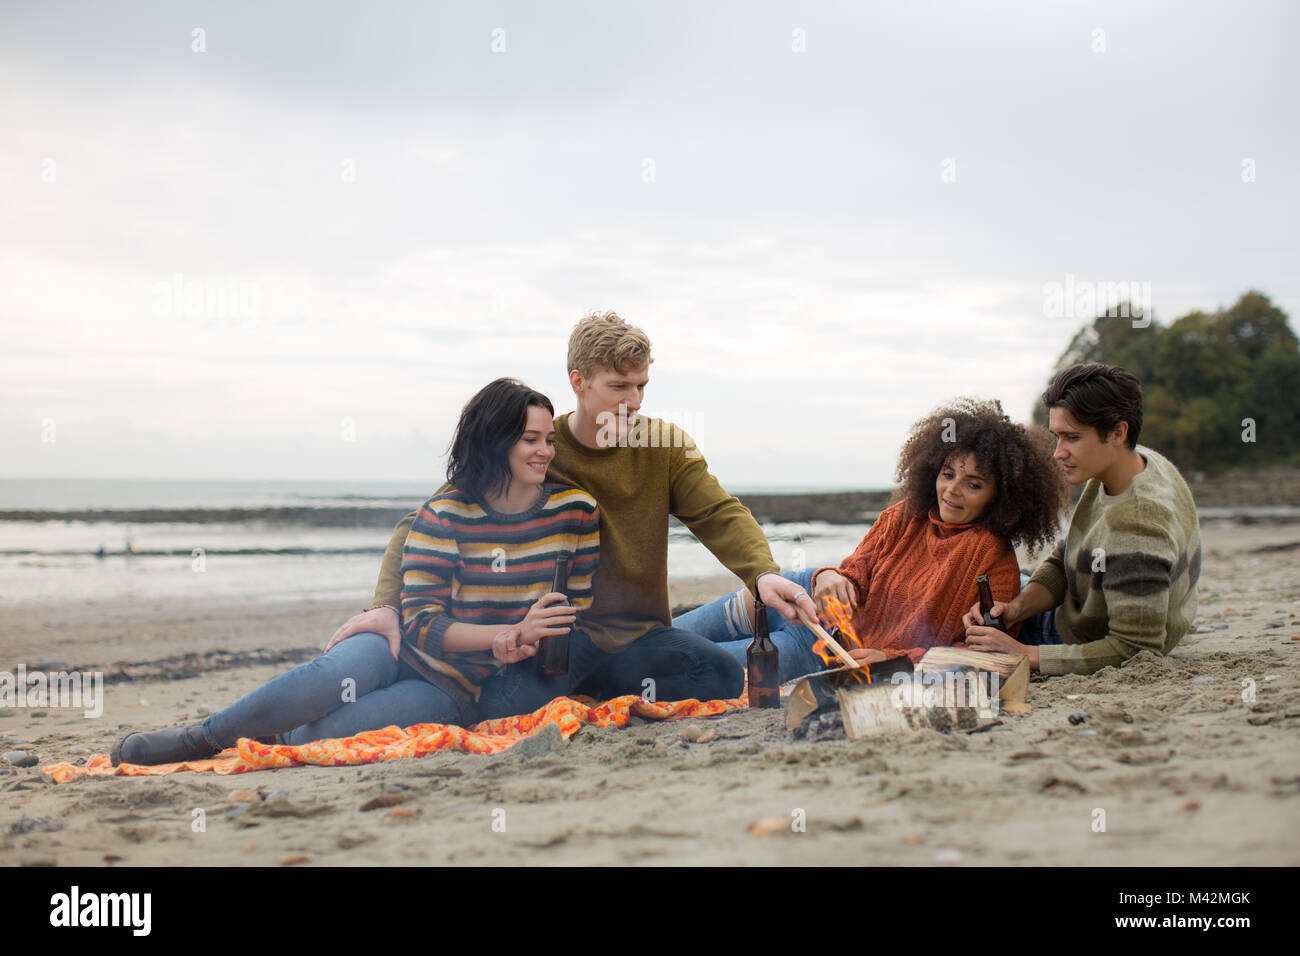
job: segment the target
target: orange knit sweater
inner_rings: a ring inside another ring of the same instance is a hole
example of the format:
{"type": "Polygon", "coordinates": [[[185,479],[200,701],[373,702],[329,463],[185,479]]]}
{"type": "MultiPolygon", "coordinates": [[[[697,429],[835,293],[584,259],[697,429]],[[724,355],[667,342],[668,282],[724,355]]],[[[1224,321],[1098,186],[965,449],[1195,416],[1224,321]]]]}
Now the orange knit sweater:
{"type": "MultiPolygon", "coordinates": [[[[954,645],[964,641],[963,615],[978,599],[976,575],[987,573],[995,602],[1011,600],[1020,590],[1019,567],[1009,542],[980,525],[944,523],[933,508],[927,517],[915,517],[901,501],[882,512],[855,550],[836,570],[855,584],[859,603],[852,623],[866,646],[889,652],[892,658],[905,653],[916,663],[929,647],[954,645]]],[[[1009,627],[1014,636],[1019,624],[1009,627]]]]}

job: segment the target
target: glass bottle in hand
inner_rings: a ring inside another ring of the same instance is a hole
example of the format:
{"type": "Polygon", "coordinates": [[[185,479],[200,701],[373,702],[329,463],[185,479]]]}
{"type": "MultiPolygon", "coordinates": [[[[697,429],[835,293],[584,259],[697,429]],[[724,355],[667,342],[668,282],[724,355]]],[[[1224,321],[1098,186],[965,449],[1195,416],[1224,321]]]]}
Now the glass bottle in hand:
{"type": "Polygon", "coordinates": [[[980,612],[986,626],[1008,633],[1007,628],[1001,617],[992,616],[991,611],[994,603],[987,575],[982,574],[977,576],[977,584],[979,591],[980,612]]]}
{"type": "Polygon", "coordinates": [[[770,638],[766,608],[761,600],[756,600],[753,608],[754,624],[754,637],[747,651],[748,685],[748,703],[751,708],[775,708],[780,706],[780,689],[779,650],[770,638]]]}
{"type": "MultiPolygon", "coordinates": [[[[569,655],[569,633],[543,637],[538,643],[538,653],[541,658],[543,674],[553,676],[567,674],[569,655]]],[[[553,582],[552,591],[564,594],[567,590],[571,555],[562,552],[557,558],[553,582]]],[[[567,598],[562,602],[558,601],[549,606],[569,605],[567,598]]]]}

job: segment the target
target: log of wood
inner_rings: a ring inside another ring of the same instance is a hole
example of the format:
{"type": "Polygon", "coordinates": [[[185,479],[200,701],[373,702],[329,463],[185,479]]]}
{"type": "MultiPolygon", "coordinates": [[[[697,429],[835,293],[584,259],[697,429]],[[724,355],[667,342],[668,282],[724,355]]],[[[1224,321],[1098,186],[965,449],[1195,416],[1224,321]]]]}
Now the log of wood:
{"type": "MultiPolygon", "coordinates": [[[[844,667],[825,670],[806,675],[792,683],[789,694],[785,696],[785,721],[788,729],[795,730],[809,714],[830,707],[838,707],[836,688],[842,684],[856,685],[862,683],[862,671],[860,667],[851,668],[844,667]]],[[[894,674],[911,673],[914,669],[910,659],[905,655],[871,665],[868,672],[873,683],[889,683],[894,680],[894,674]]]]}
{"type": "Polygon", "coordinates": [[[1026,700],[1029,677],[1028,659],[1024,655],[999,652],[978,651],[964,648],[946,647],[933,647],[926,651],[916,669],[921,672],[942,670],[955,666],[973,667],[981,671],[998,674],[1000,679],[998,695],[998,700],[1021,702],[1026,700]]]}
{"type": "Polygon", "coordinates": [[[786,701],[785,710],[785,726],[790,730],[796,729],[806,717],[822,708],[826,704],[818,692],[823,686],[805,677],[797,682],[786,701]]]}
{"type": "Polygon", "coordinates": [[[970,730],[992,723],[994,716],[985,681],[980,679],[981,670],[968,665],[920,672],[903,682],[836,688],[846,734],[854,739],[923,727],[939,730],[970,730]]]}

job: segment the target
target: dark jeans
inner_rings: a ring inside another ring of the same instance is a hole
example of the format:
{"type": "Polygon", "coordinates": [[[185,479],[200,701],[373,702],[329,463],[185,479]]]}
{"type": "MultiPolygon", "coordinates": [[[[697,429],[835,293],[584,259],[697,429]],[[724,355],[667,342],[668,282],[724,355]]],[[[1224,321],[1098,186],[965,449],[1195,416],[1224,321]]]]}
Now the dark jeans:
{"type": "Polygon", "coordinates": [[[1054,620],[1055,609],[1038,614],[1024,620],[1021,624],[1021,628],[1018,639],[1021,644],[1038,646],[1063,644],[1060,636],[1055,627],[1054,620]]]}
{"type": "Polygon", "coordinates": [[[579,690],[601,700],[631,694],[655,701],[732,699],[743,690],[744,671],[717,645],[688,631],[663,625],[648,632],[619,654],[611,654],[598,649],[582,630],[571,631],[569,669],[566,675],[550,676],[542,674],[539,657],[508,666],[503,673],[485,682],[477,708],[479,720],[531,713],[558,696],[569,696],[579,690]]]}
{"type": "MultiPolygon", "coordinates": [[[[1023,644],[1036,646],[1051,645],[1061,645],[1062,641],[1054,623],[1055,609],[1050,609],[1023,620],[1017,640],[1023,644]]],[[[1030,576],[1022,572],[1021,577],[1021,584],[1022,590],[1028,582],[1030,576]]]]}

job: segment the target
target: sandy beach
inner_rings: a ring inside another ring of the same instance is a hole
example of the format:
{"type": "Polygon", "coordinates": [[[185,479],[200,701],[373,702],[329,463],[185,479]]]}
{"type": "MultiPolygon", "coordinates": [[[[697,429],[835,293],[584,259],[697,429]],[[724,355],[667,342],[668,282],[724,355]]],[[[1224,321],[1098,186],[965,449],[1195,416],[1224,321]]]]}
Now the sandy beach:
{"type": "MultiPolygon", "coordinates": [[[[11,865],[723,864],[1295,865],[1300,855],[1300,525],[1206,521],[1198,626],[1167,659],[1141,655],[1121,668],[1034,682],[1028,694],[1033,711],[976,734],[923,731],[866,741],[795,739],[776,711],[732,712],[720,718],[632,723],[624,729],[584,729],[566,744],[555,734],[529,748],[486,757],[448,753],[357,768],[304,767],[231,776],[185,773],[164,777],[81,778],[56,786],[39,767],[107,752],[126,727],[148,729],[197,719],[313,654],[356,602],[261,606],[103,602],[50,606],[5,602],[13,623],[4,665],[105,671],[103,716],[88,720],[79,710],[0,708],[0,750],[29,749],[39,758],[36,768],[0,767],[0,850],[11,865]],[[378,796],[403,798],[398,807],[363,808],[378,796]],[[207,830],[191,829],[201,807],[207,830]]],[[[673,583],[673,601],[688,605],[725,592],[728,579],[673,583]]]]}

